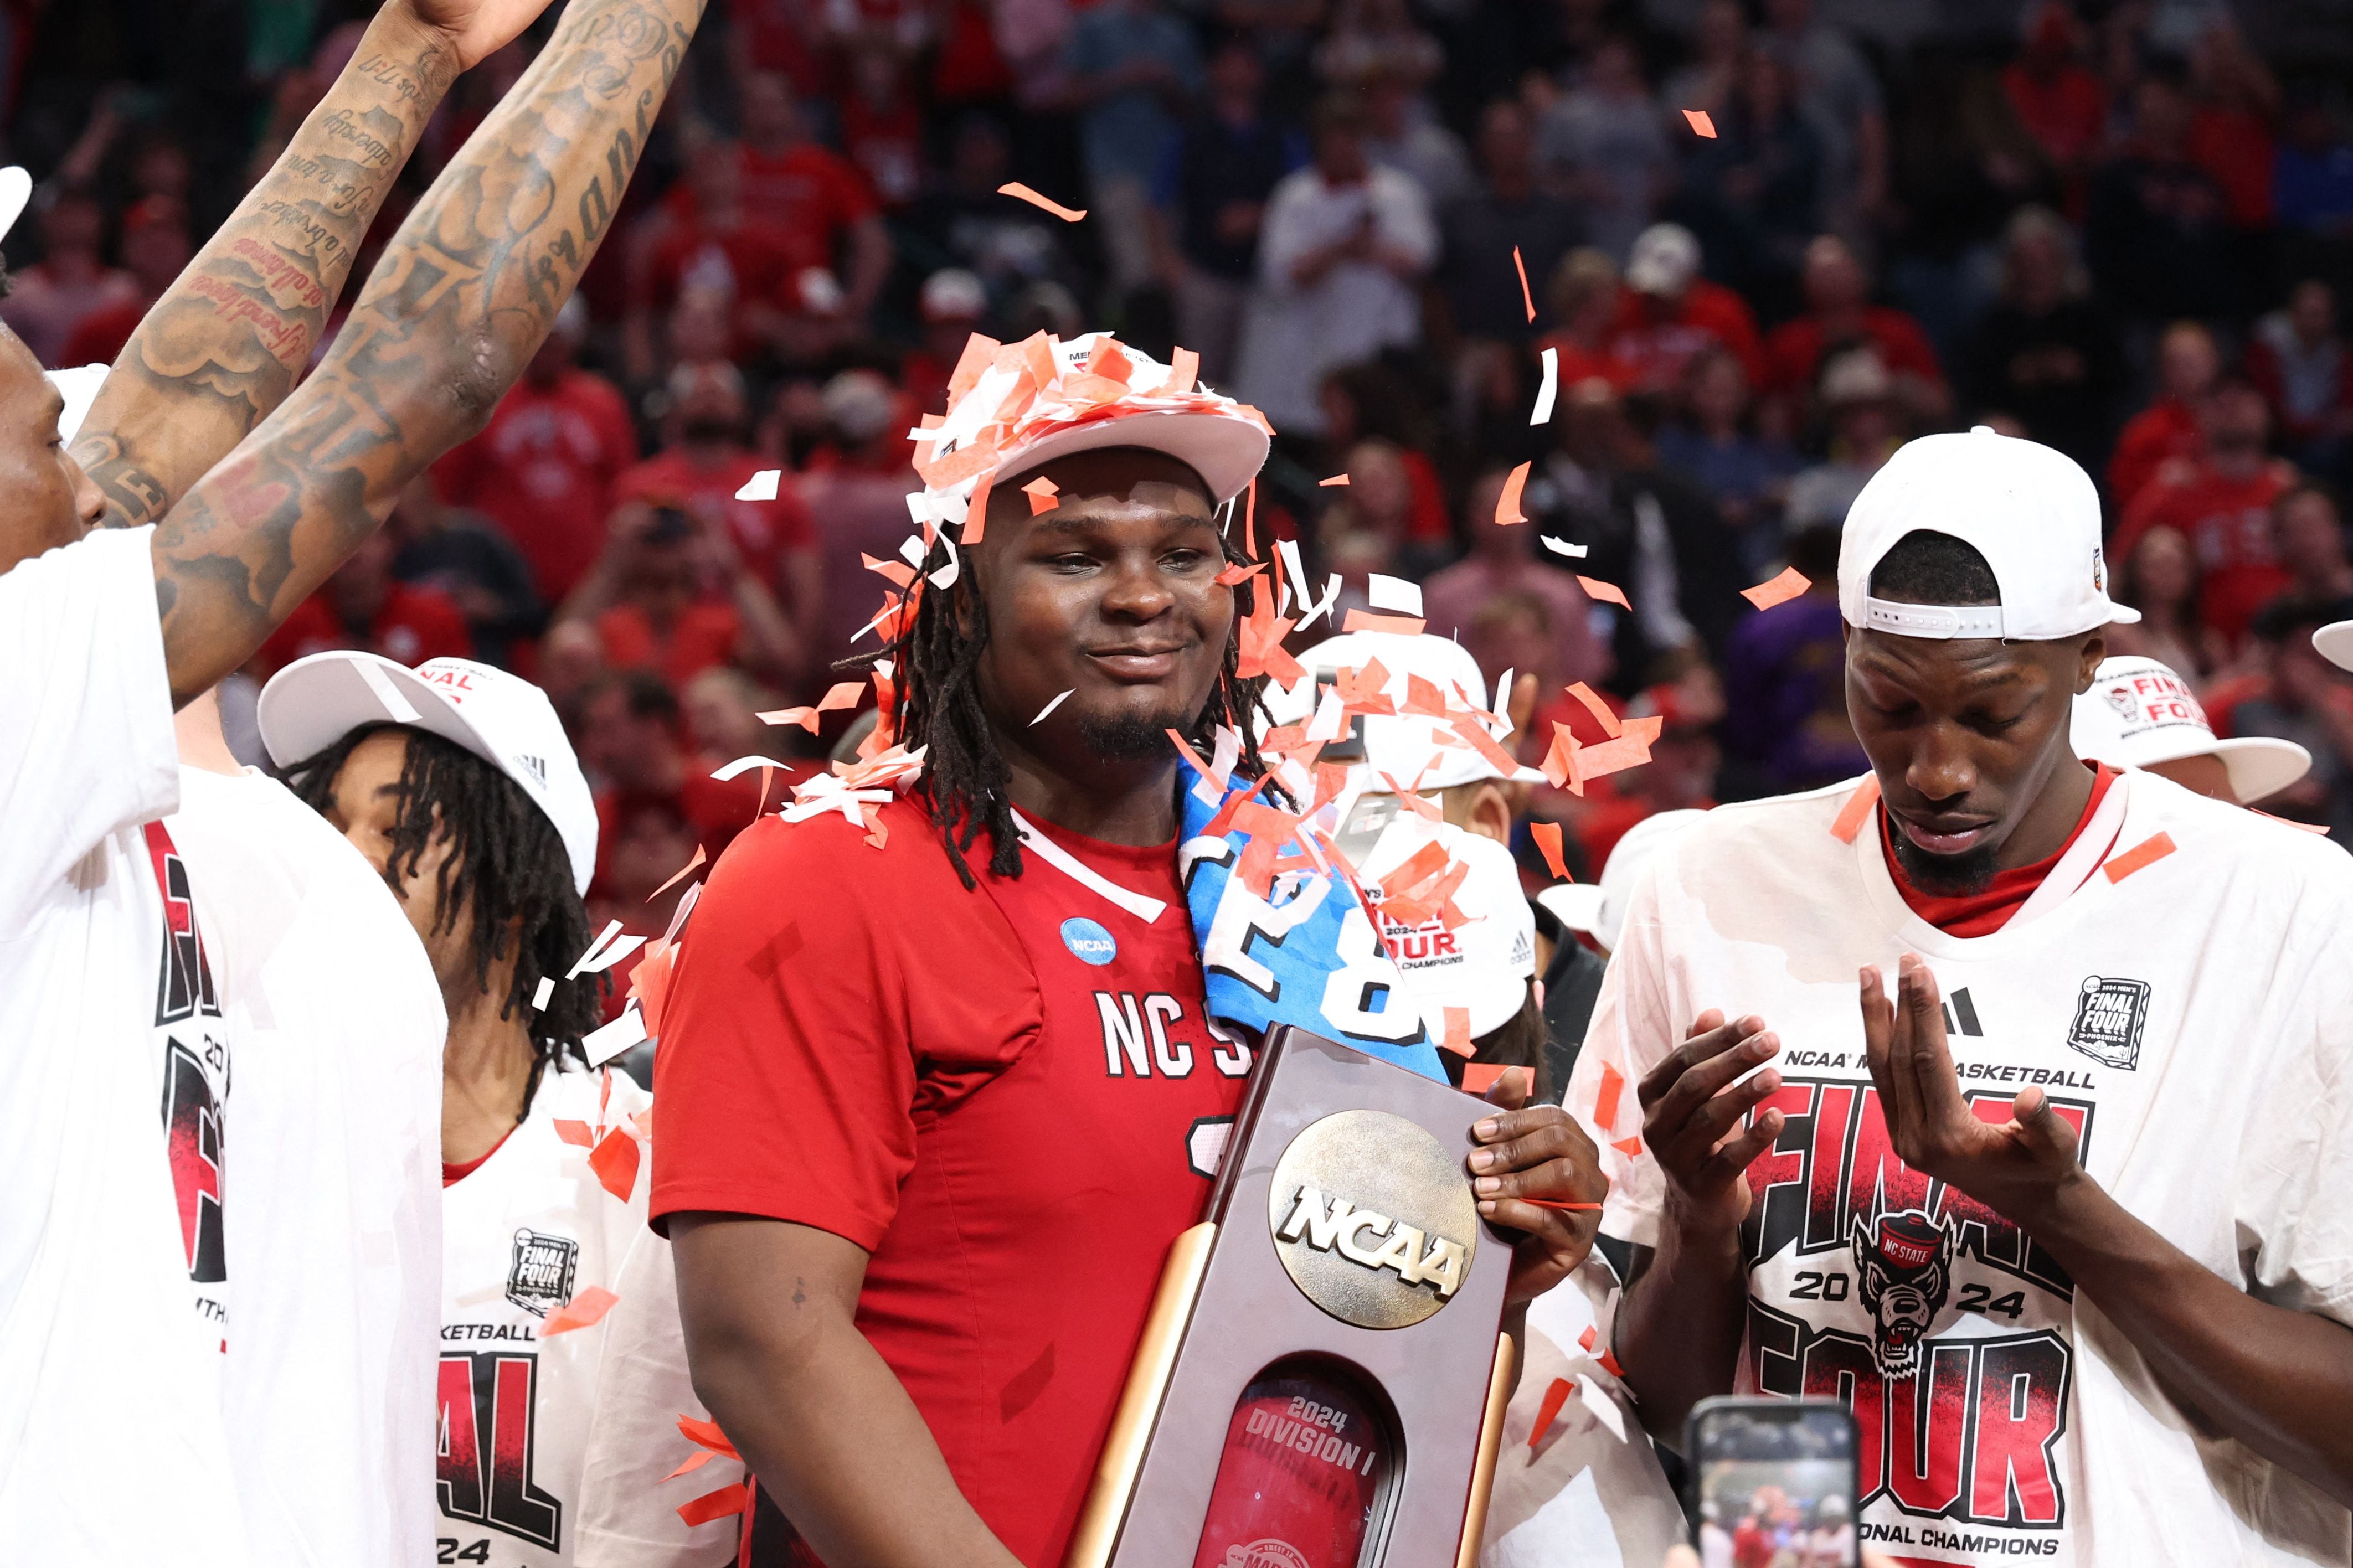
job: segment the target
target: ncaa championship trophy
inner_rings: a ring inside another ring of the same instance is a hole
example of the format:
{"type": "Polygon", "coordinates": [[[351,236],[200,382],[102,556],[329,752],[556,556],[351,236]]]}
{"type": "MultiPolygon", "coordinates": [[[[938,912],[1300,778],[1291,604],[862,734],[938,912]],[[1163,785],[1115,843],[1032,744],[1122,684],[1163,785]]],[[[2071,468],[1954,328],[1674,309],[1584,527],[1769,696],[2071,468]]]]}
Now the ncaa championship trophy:
{"type": "Polygon", "coordinates": [[[1512,1248],[1479,1217],[1464,1168],[1474,1104],[1460,1090],[1294,1027],[1276,1026],[1261,1052],[1202,1221],[1175,1243],[1064,1568],[1468,1568],[1477,1554],[1513,1373],[1513,1346],[1499,1331],[1512,1248]]]}

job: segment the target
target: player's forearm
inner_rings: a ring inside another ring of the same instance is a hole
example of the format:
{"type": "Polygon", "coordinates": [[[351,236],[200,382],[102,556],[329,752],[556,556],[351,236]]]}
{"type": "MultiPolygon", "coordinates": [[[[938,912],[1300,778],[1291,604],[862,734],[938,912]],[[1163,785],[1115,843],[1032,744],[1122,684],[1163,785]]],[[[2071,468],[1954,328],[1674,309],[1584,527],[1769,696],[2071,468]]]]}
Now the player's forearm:
{"type": "Polygon", "coordinates": [[[823,1272],[822,1259],[786,1250],[799,1227],[748,1219],[691,1224],[673,1222],[681,1312],[694,1389],[768,1494],[823,1562],[872,1568],[927,1568],[943,1563],[1015,1568],[1015,1562],[961,1495],[923,1418],[896,1376],[854,1325],[857,1282],[823,1272]]]}
{"type": "Polygon", "coordinates": [[[2123,1207],[2086,1175],[2066,1183],[2046,1209],[2021,1221],[2031,1236],[2066,1268],[2081,1290],[2140,1353],[2167,1391],[2242,1444],[2353,1505],[2353,1330],[2321,1316],[2260,1302],[2199,1263],[2123,1207]]]}
{"type": "Polygon", "coordinates": [[[701,0],[573,0],[548,47],[410,214],[378,265],[321,369],[167,515],[155,541],[159,599],[174,694],[182,700],[243,663],[273,628],[386,516],[405,485],[444,452],[480,429],[540,344],[608,227],[702,13],[701,0]]]}
{"type": "Polygon", "coordinates": [[[1732,1393],[1745,1324],[1746,1275],[1736,1234],[1696,1235],[1675,1230],[1671,1217],[1663,1223],[1657,1251],[1638,1259],[1620,1299],[1611,1346],[1647,1430],[1671,1446],[1680,1445],[1687,1414],[1701,1399],[1732,1393]]]}
{"type": "Polygon", "coordinates": [[[282,402],[299,377],[345,282],[362,240],[459,67],[453,45],[394,3],[377,13],[347,66],[271,168],[147,314],[119,356],[76,440],[75,455],[108,499],[108,526],[132,526],[155,520],[282,402]]]}

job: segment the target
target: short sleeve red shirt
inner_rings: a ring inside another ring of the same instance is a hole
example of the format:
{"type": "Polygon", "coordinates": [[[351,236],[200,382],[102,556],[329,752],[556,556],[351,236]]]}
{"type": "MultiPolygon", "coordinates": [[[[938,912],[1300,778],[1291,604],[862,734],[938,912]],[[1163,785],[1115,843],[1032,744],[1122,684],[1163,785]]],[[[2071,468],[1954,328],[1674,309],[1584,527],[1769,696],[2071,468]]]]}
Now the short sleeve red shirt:
{"type": "Polygon", "coordinates": [[[2291,575],[2277,561],[2270,508],[2289,481],[2280,470],[2268,467],[2243,479],[2227,478],[2202,466],[2177,478],[2162,478],[2147,485],[2126,511],[2112,548],[2115,560],[2128,560],[2147,531],[2159,526],[2176,529],[2189,541],[2200,574],[2198,611],[2205,624],[2234,642],[2244,633],[2258,608],[2290,585],[2291,575]]]}
{"type": "Polygon", "coordinates": [[[904,800],[881,807],[885,847],[833,814],[795,825],[768,816],[741,835],[715,868],[680,948],[655,1073],[660,1112],[650,1208],[657,1224],[684,1210],[759,1215],[832,1231],[870,1252],[858,1325],[910,1392],[965,1498],[1016,1558],[1039,1568],[1060,1563],[1171,1242],[1200,1217],[1216,1150],[1238,1107],[1249,1056],[1206,1032],[1199,969],[1171,844],[1141,848],[1102,844],[1044,826],[1064,866],[1031,848],[1018,879],[987,872],[985,837],[974,851],[978,888],[962,888],[921,805],[904,800]]]}

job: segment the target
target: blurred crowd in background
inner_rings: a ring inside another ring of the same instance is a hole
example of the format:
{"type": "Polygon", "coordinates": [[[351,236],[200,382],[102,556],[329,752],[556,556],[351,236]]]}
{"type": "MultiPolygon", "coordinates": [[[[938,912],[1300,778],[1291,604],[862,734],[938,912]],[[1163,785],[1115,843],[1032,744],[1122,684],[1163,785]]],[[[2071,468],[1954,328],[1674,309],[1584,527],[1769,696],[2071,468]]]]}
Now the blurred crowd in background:
{"type": "MultiPolygon", "coordinates": [[[[265,648],[254,676],[324,647],[366,647],[404,663],[466,653],[540,680],[564,711],[605,817],[592,915],[659,931],[666,910],[645,898],[701,847],[712,855],[783,788],[761,769],[719,784],[713,766],[752,753],[809,764],[838,739],[757,719],[823,691],[881,599],[861,556],[892,557],[909,529],[910,426],[936,411],[965,338],[1110,329],[1156,355],[1196,350],[1205,381],[1263,409],[1280,435],[1255,502],[1258,537],[1296,537],[1313,574],[1345,574],[1344,612],[1376,572],[1419,581],[1430,630],[1458,637],[1486,668],[1537,677],[1517,716],[1532,761],[1557,720],[1602,738],[1563,685],[1580,679],[1665,724],[1651,764],[1530,807],[1566,825],[1580,877],[1645,815],[1831,783],[1864,768],[1840,690],[1837,536],[1848,502],[1907,437],[1983,423],[2067,450],[2103,487],[2119,596],[2145,613],[2110,648],[2160,657],[2194,683],[2219,732],[2299,740],[2316,765],[2268,809],[2353,835],[2353,685],[2311,650],[2311,627],[2353,616],[2343,490],[2353,475],[2353,29],[2329,0],[715,0],[603,251],[527,378],[265,648]],[[1738,595],[1788,563],[1815,588],[1761,614],[1738,595]],[[1507,472],[1526,462],[1524,528],[1493,522],[1507,472]],[[1087,215],[1075,224],[997,192],[1016,179],[1087,215]],[[1554,416],[1530,423],[1546,349],[1558,371],[1554,416]],[[735,499],[756,472],[781,468],[776,500],[735,499]],[[1621,588],[1625,605],[1588,595],[1578,574],[1621,588]]],[[[38,184],[0,314],[50,366],[109,361],[355,47],[365,0],[8,0],[0,126],[38,184]]],[[[371,240],[377,246],[546,36],[551,18],[453,91],[371,240]]]]}

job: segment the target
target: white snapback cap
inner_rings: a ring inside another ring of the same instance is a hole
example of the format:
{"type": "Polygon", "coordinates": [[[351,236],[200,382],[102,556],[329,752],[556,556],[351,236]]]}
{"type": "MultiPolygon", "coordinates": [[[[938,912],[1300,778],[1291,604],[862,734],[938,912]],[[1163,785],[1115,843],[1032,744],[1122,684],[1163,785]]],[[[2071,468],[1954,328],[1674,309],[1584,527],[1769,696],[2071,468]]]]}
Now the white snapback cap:
{"type": "Polygon", "coordinates": [[[1567,928],[1590,935],[1607,952],[1617,950],[1634,885],[1641,872],[1659,852],[1705,816],[1704,810],[1679,809],[1657,813],[1636,823],[1614,845],[1598,883],[1566,883],[1550,886],[1537,895],[1537,901],[1567,928]]]}
{"type": "Polygon", "coordinates": [[[1382,917],[1381,931],[1402,978],[1405,999],[1423,1019],[1434,1041],[1445,1037],[1447,1007],[1464,1008],[1472,1037],[1487,1035],[1509,1022],[1523,1005],[1535,973],[1534,921],[1509,848],[1483,836],[1401,811],[1365,858],[1358,879],[1378,909],[1378,881],[1432,842],[1470,869],[1451,900],[1467,921],[1448,931],[1438,919],[1409,927],[1382,917]]]}
{"type": "Polygon", "coordinates": [[[263,688],[256,712],[260,734],[272,761],[282,768],[316,754],[361,725],[386,722],[416,727],[456,743],[500,769],[543,812],[559,832],[572,867],[576,891],[585,896],[595,871],[598,820],[589,788],[554,709],[542,689],[514,675],[472,660],[449,657],[429,660],[412,670],[372,652],[340,650],[309,656],[286,666],[263,688]]]}
{"type": "Polygon", "coordinates": [[[2313,647],[2321,656],[2340,668],[2353,671],[2353,619],[2333,623],[2317,628],[2312,634],[2313,647]]]}
{"type": "Polygon", "coordinates": [[[2250,805],[2294,784],[2309,771],[2313,761],[2306,747],[2285,739],[2261,736],[2218,740],[2190,687],[2168,666],[2146,657],[2121,657],[2104,660],[2090,689],[2074,699],[2071,737],[2076,755],[2119,766],[2142,767],[2201,755],[2213,755],[2221,762],[2238,803],[2250,805]]]}
{"type": "MultiPolygon", "coordinates": [[[[1354,632],[1333,637],[1297,656],[1306,674],[1290,688],[1270,685],[1264,695],[1271,727],[1308,722],[1320,699],[1319,685],[1340,670],[1361,670],[1377,660],[1387,676],[1381,690],[1401,708],[1409,695],[1409,677],[1419,676],[1442,693],[1485,710],[1494,694],[1473,657],[1453,639],[1427,633],[1354,632]]],[[[1382,773],[1417,792],[1441,790],[1489,779],[1534,784],[1545,782],[1540,771],[1523,765],[1511,774],[1503,773],[1446,723],[1422,715],[1363,715],[1355,720],[1363,736],[1368,790],[1387,793],[1382,773]]]]}
{"type": "Polygon", "coordinates": [[[1978,426],[1966,434],[1930,435],[1906,443],[1867,482],[1850,509],[1844,524],[1839,566],[1839,597],[1843,618],[1852,626],[1916,637],[2047,641],[2076,636],[2112,623],[2137,623],[2139,613],[2108,597],[2099,499],[2089,477],[2073,459],[2051,447],[1978,426]],[[1872,572],[1902,538],[1920,531],[1948,534],[1974,547],[1991,567],[2001,602],[1992,605],[1934,605],[1880,599],[1868,592],[1872,572]]]}

